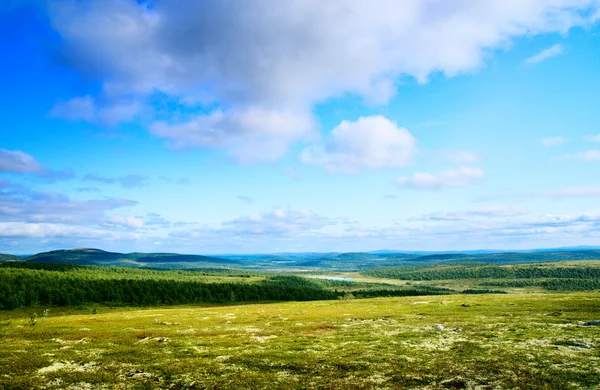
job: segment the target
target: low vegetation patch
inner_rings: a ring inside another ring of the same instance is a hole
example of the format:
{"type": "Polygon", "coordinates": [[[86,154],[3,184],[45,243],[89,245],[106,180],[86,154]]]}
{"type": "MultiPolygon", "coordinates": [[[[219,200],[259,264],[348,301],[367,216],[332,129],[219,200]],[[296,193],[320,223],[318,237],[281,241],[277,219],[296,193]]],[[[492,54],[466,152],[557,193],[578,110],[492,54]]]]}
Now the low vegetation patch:
{"type": "Polygon", "coordinates": [[[477,389],[594,389],[600,382],[600,334],[597,327],[582,324],[599,322],[600,300],[596,293],[544,294],[452,295],[274,303],[228,306],[182,306],[135,308],[114,308],[100,306],[96,314],[69,308],[53,308],[44,322],[28,327],[32,308],[0,312],[0,389],[222,389],[229,388],[292,389],[323,388],[334,389],[443,389],[454,388],[477,389]]]}

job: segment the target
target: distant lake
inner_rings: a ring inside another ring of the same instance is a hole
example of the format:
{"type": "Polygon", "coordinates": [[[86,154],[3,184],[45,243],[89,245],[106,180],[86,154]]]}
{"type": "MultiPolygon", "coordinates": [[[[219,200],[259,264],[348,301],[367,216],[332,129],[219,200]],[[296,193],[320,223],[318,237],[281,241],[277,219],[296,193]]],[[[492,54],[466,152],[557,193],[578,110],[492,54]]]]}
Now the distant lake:
{"type": "Polygon", "coordinates": [[[321,279],[325,280],[344,281],[353,282],[355,281],[351,278],[343,277],[325,276],[315,275],[310,275],[312,276],[307,276],[308,278],[321,279]]]}

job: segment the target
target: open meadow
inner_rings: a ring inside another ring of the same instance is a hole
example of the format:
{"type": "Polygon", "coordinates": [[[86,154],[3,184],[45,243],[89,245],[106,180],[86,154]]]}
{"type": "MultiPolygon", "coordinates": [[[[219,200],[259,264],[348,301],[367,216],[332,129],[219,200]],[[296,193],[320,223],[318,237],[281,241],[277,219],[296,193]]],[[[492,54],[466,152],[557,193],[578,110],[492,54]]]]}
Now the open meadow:
{"type": "Polygon", "coordinates": [[[0,312],[0,388],[5,389],[265,389],[316,388],[347,389],[433,389],[456,388],[489,389],[591,389],[600,387],[600,330],[599,326],[583,326],[586,322],[600,319],[600,300],[597,293],[541,294],[457,295],[252,304],[228,306],[185,306],[134,308],[51,308],[46,318],[30,319],[32,308],[0,312]]]}

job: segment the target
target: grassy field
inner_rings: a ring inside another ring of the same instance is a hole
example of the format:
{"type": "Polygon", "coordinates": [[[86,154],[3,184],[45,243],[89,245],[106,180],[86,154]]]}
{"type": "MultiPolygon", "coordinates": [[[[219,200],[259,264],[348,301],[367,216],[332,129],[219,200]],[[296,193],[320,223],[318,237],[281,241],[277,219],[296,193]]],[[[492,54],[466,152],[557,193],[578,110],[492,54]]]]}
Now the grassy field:
{"type": "Polygon", "coordinates": [[[582,322],[600,319],[600,296],[596,293],[460,295],[280,303],[227,306],[178,306],[154,308],[100,308],[94,311],[69,308],[51,308],[47,319],[39,318],[30,326],[30,315],[43,309],[23,309],[0,312],[0,389],[154,389],[278,389],[301,388],[354,389],[452,388],[493,389],[599,389],[600,383],[600,330],[599,326],[582,326],[582,322]]]}

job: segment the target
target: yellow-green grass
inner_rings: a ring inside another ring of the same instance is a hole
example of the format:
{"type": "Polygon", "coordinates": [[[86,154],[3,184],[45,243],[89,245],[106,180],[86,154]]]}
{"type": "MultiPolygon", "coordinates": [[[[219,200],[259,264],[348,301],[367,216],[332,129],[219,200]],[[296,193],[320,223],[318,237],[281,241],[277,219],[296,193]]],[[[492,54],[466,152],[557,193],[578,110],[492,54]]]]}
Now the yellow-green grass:
{"type": "MultiPolygon", "coordinates": [[[[481,279],[456,279],[419,281],[387,278],[381,278],[363,275],[359,272],[351,271],[353,272],[319,273],[318,275],[349,278],[358,283],[364,283],[385,284],[396,287],[404,287],[407,289],[414,289],[420,286],[430,286],[450,289],[459,292],[468,289],[486,289],[501,290],[512,293],[531,293],[533,292],[540,293],[547,292],[540,286],[516,287],[498,287],[482,286],[482,283],[489,282],[503,281],[507,279],[493,279],[489,278],[481,279]]],[[[363,286],[357,287],[347,286],[349,287],[330,287],[329,290],[347,291],[351,291],[363,289],[363,286]]],[[[538,278],[537,280],[541,281],[545,279],[538,278]]]]}
{"type": "Polygon", "coordinates": [[[309,388],[353,389],[458,388],[503,389],[508,388],[537,389],[600,388],[600,355],[595,345],[600,346],[600,327],[581,326],[581,322],[600,319],[600,297],[592,292],[566,294],[546,294],[406,297],[340,301],[298,302],[207,307],[187,306],[136,309],[129,308],[111,309],[103,307],[95,314],[68,309],[51,309],[47,319],[30,327],[29,315],[37,309],[0,312],[0,389],[124,388],[272,389],[309,388]],[[440,323],[445,329],[434,329],[440,323]]]}

